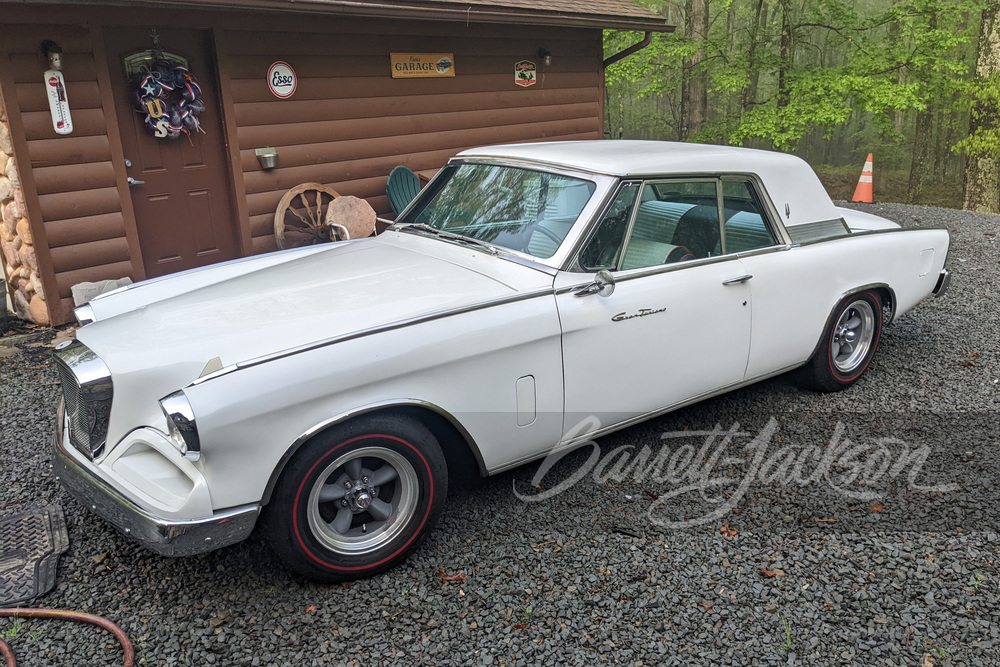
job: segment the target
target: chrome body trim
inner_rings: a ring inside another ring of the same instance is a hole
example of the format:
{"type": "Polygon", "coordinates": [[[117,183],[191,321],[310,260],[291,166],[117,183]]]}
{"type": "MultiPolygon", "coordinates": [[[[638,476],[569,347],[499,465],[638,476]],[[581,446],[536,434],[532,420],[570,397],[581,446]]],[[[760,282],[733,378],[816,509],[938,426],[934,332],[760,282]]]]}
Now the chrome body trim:
{"type": "MultiPolygon", "coordinates": [[[[700,266],[738,259],[738,254],[719,256],[660,265],[622,272],[614,276],[615,284],[649,276],[680,270],[694,266],[700,266]]],[[[590,280],[555,290],[555,294],[559,295],[585,288],[593,283],[595,279],[591,278],[590,280]]],[[[593,276],[594,272],[585,275],[593,276]]]]}
{"type": "Polygon", "coordinates": [[[81,465],[65,447],[68,440],[68,428],[63,419],[63,410],[60,404],[56,432],[53,439],[53,472],[63,487],[79,502],[89,508],[128,537],[148,549],[163,556],[185,556],[198,554],[224,547],[245,539],[251,532],[257,521],[260,505],[248,505],[217,512],[209,518],[185,520],[167,519],[156,516],[132,501],[81,465]]]}
{"type": "Polygon", "coordinates": [[[171,433],[179,443],[182,455],[188,460],[195,461],[201,459],[201,444],[193,409],[183,391],[177,391],[159,400],[160,406],[167,418],[171,433]]]}
{"type": "Polygon", "coordinates": [[[186,386],[191,387],[227,374],[298,354],[353,340],[436,320],[489,308],[547,296],[552,296],[556,293],[551,287],[513,295],[446,310],[431,313],[368,328],[268,354],[231,365],[207,375],[196,379],[186,386]]]}
{"type": "Polygon", "coordinates": [[[790,226],[787,233],[795,243],[803,244],[850,236],[852,233],[844,218],[837,218],[790,226]],[[839,226],[835,231],[830,228],[839,226]]]}
{"type": "Polygon", "coordinates": [[[96,321],[96,316],[89,302],[74,309],[74,315],[80,328],[96,321]]]}
{"type": "MultiPolygon", "coordinates": [[[[902,233],[913,231],[919,231],[914,228],[907,228],[900,227],[896,228],[868,230],[852,231],[850,233],[839,236],[799,241],[793,244],[799,246],[805,246],[837,240],[852,238],[862,237],[870,235],[902,233]]],[[[948,232],[943,228],[921,228],[920,231],[933,230],[943,231],[948,232]]]]}
{"type": "Polygon", "coordinates": [[[947,290],[950,284],[951,278],[951,274],[946,268],[942,268],[935,286],[932,293],[936,297],[942,296],[947,290]]]}
{"type": "Polygon", "coordinates": [[[271,474],[262,495],[261,506],[267,505],[281,475],[288,462],[307,441],[326,429],[354,418],[377,411],[415,407],[430,410],[447,420],[459,433],[465,441],[477,461],[481,474],[486,475],[488,471],[478,447],[471,435],[455,417],[441,407],[429,402],[418,399],[397,399],[366,405],[338,415],[313,426],[293,441],[282,455],[271,474]]]}
{"type": "Polygon", "coordinates": [[[522,167],[556,173],[576,174],[588,176],[606,176],[621,179],[620,175],[605,171],[589,170],[573,165],[531,159],[496,156],[456,156],[449,160],[448,165],[457,164],[481,164],[522,167]]]}
{"type": "Polygon", "coordinates": [[[651,411],[582,435],[571,440],[559,444],[551,449],[524,457],[487,471],[489,475],[497,474],[545,457],[553,453],[573,448],[583,443],[609,434],[662,415],[708,399],[788,372],[803,365],[801,362],[769,373],[728,385],[722,388],[710,391],[666,407],[651,411]]]}

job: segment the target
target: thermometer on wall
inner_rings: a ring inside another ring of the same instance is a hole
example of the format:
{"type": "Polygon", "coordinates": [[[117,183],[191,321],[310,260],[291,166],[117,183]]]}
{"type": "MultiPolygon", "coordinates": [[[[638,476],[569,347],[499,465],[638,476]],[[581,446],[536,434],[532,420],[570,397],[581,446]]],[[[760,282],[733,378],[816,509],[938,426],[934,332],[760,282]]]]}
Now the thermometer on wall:
{"type": "Polygon", "coordinates": [[[53,69],[44,72],[44,77],[52,120],[54,129],[57,134],[64,135],[70,134],[73,130],[71,114],[66,91],[65,81],[61,71],[53,69]]]}

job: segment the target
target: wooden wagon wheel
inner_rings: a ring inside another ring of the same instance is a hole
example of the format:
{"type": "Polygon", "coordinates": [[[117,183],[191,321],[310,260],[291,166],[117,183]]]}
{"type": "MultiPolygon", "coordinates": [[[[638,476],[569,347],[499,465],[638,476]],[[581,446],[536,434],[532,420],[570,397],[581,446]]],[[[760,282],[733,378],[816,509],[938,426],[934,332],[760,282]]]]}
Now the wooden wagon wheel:
{"type": "Polygon", "coordinates": [[[274,221],[274,230],[276,242],[279,249],[304,246],[330,241],[334,230],[325,224],[326,210],[330,204],[339,194],[331,188],[318,183],[303,183],[289,190],[281,199],[276,209],[274,221]]]}

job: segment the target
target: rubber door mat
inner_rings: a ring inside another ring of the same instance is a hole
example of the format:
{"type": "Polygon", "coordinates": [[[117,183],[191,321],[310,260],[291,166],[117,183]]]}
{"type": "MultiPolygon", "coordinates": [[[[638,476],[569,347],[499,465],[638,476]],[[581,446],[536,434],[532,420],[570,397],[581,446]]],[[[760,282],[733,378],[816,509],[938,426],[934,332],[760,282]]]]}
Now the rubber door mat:
{"type": "Polygon", "coordinates": [[[61,506],[46,506],[0,519],[0,607],[10,606],[31,600],[51,590],[55,584],[58,557],[67,550],[69,543],[63,512],[61,506]]]}

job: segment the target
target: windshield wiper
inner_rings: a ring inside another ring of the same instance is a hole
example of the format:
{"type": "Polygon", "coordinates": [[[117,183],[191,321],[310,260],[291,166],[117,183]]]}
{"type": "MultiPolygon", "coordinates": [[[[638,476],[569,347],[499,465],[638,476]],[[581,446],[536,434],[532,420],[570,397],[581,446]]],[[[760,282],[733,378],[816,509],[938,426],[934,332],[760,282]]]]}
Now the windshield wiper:
{"type": "Polygon", "coordinates": [[[439,229],[423,223],[411,223],[409,224],[399,225],[400,231],[425,232],[440,238],[443,240],[478,248],[484,250],[493,255],[499,254],[499,249],[492,245],[480,240],[439,229]]]}

